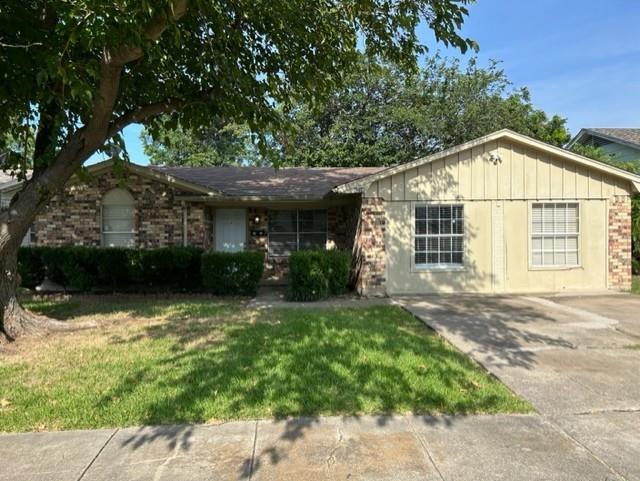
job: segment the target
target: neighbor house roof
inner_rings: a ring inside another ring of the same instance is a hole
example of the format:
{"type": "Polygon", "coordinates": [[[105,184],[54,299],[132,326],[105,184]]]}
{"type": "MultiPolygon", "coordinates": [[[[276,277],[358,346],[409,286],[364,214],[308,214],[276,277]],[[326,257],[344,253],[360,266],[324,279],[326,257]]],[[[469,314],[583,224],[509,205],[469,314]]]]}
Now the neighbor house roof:
{"type": "Polygon", "coordinates": [[[591,136],[598,137],[613,142],[615,142],[627,145],[636,149],[640,149],[640,128],[583,128],[569,143],[567,146],[569,148],[584,138],[591,136]]]}
{"type": "Polygon", "coordinates": [[[640,191],[640,176],[627,171],[574,153],[568,150],[554,146],[508,129],[503,129],[484,136],[444,150],[428,156],[419,158],[413,161],[386,168],[368,176],[346,183],[333,189],[338,193],[350,193],[362,191],[364,187],[378,180],[446,157],[490,142],[502,139],[507,139],[546,153],[570,160],[576,163],[613,176],[624,179],[632,183],[636,191],[640,191]]]}
{"type": "Polygon", "coordinates": [[[0,170],[0,185],[11,181],[15,178],[14,177],[8,173],[0,170]]]}
{"type": "Polygon", "coordinates": [[[149,167],[153,171],[194,184],[198,184],[226,197],[243,198],[249,197],[262,198],[280,198],[284,199],[321,198],[327,195],[337,186],[382,171],[381,167],[333,168],[307,168],[299,167],[275,169],[271,167],[240,167],[224,166],[222,167],[149,167]]]}
{"type": "MultiPolygon", "coordinates": [[[[15,174],[10,171],[4,171],[0,170],[0,190],[8,189],[8,188],[19,185],[21,182],[15,174]]],[[[26,170],[26,178],[30,177],[32,172],[31,170],[26,170]]]]}

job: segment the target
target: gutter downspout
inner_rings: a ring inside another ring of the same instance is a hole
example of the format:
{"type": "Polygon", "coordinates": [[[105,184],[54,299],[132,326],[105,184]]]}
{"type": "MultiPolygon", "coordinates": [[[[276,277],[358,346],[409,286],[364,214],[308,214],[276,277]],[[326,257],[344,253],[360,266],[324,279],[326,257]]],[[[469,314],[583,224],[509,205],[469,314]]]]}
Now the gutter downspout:
{"type": "Polygon", "coordinates": [[[187,230],[188,221],[187,204],[183,200],[182,205],[182,218],[183,230],[182,234],[183,242],[183,247],[187,247],[188,245],[187,230]]]}

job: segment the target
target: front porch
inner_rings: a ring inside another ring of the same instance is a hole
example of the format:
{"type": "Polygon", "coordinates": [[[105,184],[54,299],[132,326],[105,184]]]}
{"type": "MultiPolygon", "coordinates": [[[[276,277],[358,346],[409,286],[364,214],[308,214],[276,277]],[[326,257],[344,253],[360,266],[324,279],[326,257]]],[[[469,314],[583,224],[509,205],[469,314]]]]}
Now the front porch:
{"type": "Polygon", "coordinates": [[[194,233],[204,247],[218,251],[235,252],[245,250],[264,252],[265,272],[262,285],[286,285],[289,256],[292,252],[309,249],[331,249],[352,250],[359,224],[360,204],[360,196],[336,196],[328,199],[312,201],[292,201],[222,200],[218,199],[202,202],[201,198],[190,201],[188,220],[185,227],[187,243],[189,243],[189,232],[194,233]]]}

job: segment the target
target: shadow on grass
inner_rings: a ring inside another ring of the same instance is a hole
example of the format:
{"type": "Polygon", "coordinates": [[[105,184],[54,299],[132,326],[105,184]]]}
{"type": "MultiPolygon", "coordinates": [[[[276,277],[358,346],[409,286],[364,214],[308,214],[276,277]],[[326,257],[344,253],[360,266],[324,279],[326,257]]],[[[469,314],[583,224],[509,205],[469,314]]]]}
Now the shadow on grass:
{"type": "Polygon", "coordinates": [[[101,316],[115,314],[132,317],[169,317],[174,320],[209,317],[220,314],[221,309],[236,309],[245,305],[248,300],[243,298],[233,299],[225,299],[209,296],[176,296],[148,295],[144,296],[118,295],[93,296],[89,295],[76,295],[74,296],[49,296],[41,297],[33,296],[22,300],[23,305],[30,310],[60,320],[67,321],[82,316],[101,316]]]}
{"type": "Polygon", "coordinates": [[[363,412],[442,412],[446,413],[489,412],[501,409],[501,392],[483,392],[477,381],[484,376],[464,355],[445,344],[428,330],[395,308],[375,308],[364,310],[311,312],[305,311],[278,311],[257,322],[221,322],[215,326],[196,320],[186,320],[178,324],[171,322],[146,327],[144,333],[123,342],[136,342],[142,337],[174,339],[173,356],[158,361],[174,372],[170,378],[156,378],[155,366],[132,372],[104,400],[124,397],[141,382],[154,382],[160,392],[173,393],[148,402],[144,424],[161,424],[170,421],[207,421],[215,413],[222,419],[262,417],[312,416],[318,414],[357,414],[363,412]]]}
{"type": "MultiPolygon", "coordinates": [[[[122,442],[133,449],[159,441],[184,450],[190,449],[193,429],[188,423],[215,422],[242,419],[274,418],[283,424],[280,437],[284,444],[297,442],[326,415],[355,416],[374,414],[381,426],[398,413],[431,414],[454,414],[528,411],[530,407],[412,316],[396,306],[344,309],[312,309],[250,310],[241,304],[210,299],[175,301],[157,299],[132,302],[108,300],[89,303],[73,299],[60,305],[33,304],[42,312],[66,318],[116,313],[120,316],[160,317],[159,322],[143,322],[118,336],[108,337],[109,358],[94,349],[86,358],[95,360],[87,377],[112,376],[88,407],[101,425],[152,425],[183,424],[141,429],[122,442]],[[121,359],[131,352],[137,353],[135,357],[121,359]]],[[[256,469],[263,463],[278,463],[287,451],[267,449],[243,464],[241,475],[256,469]]],[[[421,418],[426,422],[450,424],[455,417],[421,418]]]]}
{"type": "MultiPolygon", "coordinates": [[[[99,409],[108,411],[112,402],[132,396],[141,384],[154,384],[158,396],[141,399],[144,416],[137,422],[147,425],[244,419],[270,418],[283,419],[286,425],[281,438],[292,443],[303,437],[321,415],[359,416],[364,413],[380,415],[381,425],[392,413],[458,413],[526,411],[529,405],[516,398],[503,386],[478,369],[468,358],[442,341],[423,325],[397,307],[385,306],[365,309],[317,310],[284,310],[260,313],[259,320],[245,316],[242,322],[230,311],[228,321],[218,319],[208,322],[192,319],[147,326],[143,332],[132,338],[118,341],[131,344],[132,350],[141,339],[171,340],[171,353],[148,367],[134,368],[101,398],[99,409]]],[[[132,446],[137,447],[151,439],[163,438],[174,445],[187,445],[190,427],[174,430],[163,430],[126,440],[132,446]]],[[[273,462],[278,462],[283,453],[264,453],[273,462]]]]}

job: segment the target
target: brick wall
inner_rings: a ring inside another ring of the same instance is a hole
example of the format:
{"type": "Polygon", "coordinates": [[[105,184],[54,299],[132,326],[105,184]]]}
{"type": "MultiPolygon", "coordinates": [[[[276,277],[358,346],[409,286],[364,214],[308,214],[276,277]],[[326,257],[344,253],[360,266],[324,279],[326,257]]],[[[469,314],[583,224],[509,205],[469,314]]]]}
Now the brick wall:
{"type": "Polygon", "coordinates": [[[608,260],[609,270],[608,274],[609,286],[614,289],[627,290],[631,289],[632,271],[631,217],[631,200],[629,196],[617,196],[609,199],[608,211],[608,260]]]}
{"type": "Polygon", "coordinates": [[[386,218],[384,198],[363,198],[360,213],[360,221],[356,233],[354,248],[356,287],[357,291],[362,295],[372,296],[385,295],[386,269],[386,261],[385,240],[386,218]]]}
{"type": "Polygon", "coordinates": [[[189,246],[195,246],[205,249],[213,248],[213,230],[215,210],[202,204],[187,204],[188,213],[187,218],[187,242],[189,246]]]}
{"type": "MultiPolygon", "coordinates": [[[[126,189],[132,194],[135,204],[135,243],[136,247],[151,248],[183,245],[184,217],[186,207],[187,244],[207,249],[215,247],[214,231],[215,221],[215,208],[200,204],[183,202],[180,197],[193,194],[134,174],[129,174],[124,182],[110,173],[104,173],[85,183],[74,184],[66,187],[64,195],[55,196],[37,217],[35,224],[37,245],[76,245],[101,246],[101,204],[103,196],[111,189],[121,187],[126,189]]],[[[288,268],[288,257],[268,258],[268,209],[264,207],[248,207],[247,212],[248,237],[246,249],[265,252],[265,279],[280,283],[285,281],[288,268]],[[263,231],[264,235],[252,235],[252,231],[263,231]],[[260,219],[258,223],[253,222],[257,215],[260,219]]],[[[340,249],[352,249],[358,222],[358,205],[327,206],[327,216],[328,246],[340,249]]],[[[384,260],[382,260],[382,275],[377,275],[370,269],[365,269],[368,284],[375,285],[384,281],[384,260]]],[[[370,248],[371,242],[364,242],[363,246],[370,248]]]]}
{"type": "MultiPolygon", "coordinates": [[[[124,181],[115,177],[110,173],[104,173],[85,183],[72,184],[67,187],[64,194],[55,196],[37,217],[35,223],[37,245],[76,245],[97,246],[101,245],[101,204],[104,194],[114,188],[121,187],[127,189],[133,196],[135,203],[135,236],[136,246],[149,248],[183,245],[183,203],[178,196],[192,194],[130,173],[124,181]]],[[[187,244],[206,248],[210,246],[212,241],[212,222],[210,209],[203,205],[196,204],[188,205],[187,244]]]]}

